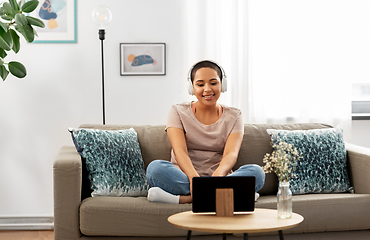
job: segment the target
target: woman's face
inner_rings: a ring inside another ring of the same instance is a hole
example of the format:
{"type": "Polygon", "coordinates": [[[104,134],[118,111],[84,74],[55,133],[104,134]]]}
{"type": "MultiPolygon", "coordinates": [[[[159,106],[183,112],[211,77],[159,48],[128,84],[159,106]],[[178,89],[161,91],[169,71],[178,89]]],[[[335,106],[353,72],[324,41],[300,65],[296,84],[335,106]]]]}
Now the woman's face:
{"type": "Polygon", "coordinates": [[[221,83],[220,78],[215,70],[211,68],[199,68],[194,75],[193,84],[194,93],[199,102],[200,102],[206,105],[211,105],[216,104],[216,103],[220,96],[221,92],[221,83]]]}

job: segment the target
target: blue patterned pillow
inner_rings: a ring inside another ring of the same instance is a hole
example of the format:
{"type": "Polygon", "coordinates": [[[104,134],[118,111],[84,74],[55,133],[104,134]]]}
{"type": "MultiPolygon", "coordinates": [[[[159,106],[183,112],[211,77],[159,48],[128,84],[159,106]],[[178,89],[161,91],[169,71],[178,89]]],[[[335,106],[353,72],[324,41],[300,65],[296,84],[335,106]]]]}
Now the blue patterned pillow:
{"type": "Polygon", "coordinates": [[[144,166],[136,132],[133,128],[125,130],[112,131],[93,129],[76,129],[70,128],[69,131],[71,132],[73,141],[86,166],[92,191],[92,196],[146,196],[149,186],[145,174],[144,166]]]}
{"type": "Polygon", "coordinates": [[[302,157],[298,162],[295,173],[297,177],[290,180],[291,189],[293,194],[320,193],[347,192],[353,192],[353,189],[350,185],[347,169],[347,157],[343,135],[343,130],[339,127],[335,128],[306,130],[279,130],[269,129],[266,131],[270,134],[272,143],[286,142],[294,145],[302,157]]]}

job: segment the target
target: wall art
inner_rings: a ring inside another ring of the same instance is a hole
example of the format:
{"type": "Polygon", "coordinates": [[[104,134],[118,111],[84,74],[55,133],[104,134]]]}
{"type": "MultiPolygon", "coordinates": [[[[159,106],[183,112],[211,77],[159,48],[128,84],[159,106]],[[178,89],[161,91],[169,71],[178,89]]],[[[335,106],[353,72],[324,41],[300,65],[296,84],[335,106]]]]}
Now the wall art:
{"type": "Polygon", "coordinates": [[[166,75],[166,49],[165,43],[120,43],[120,74],[123,76],[148,75],[166,75]]]}
{"type": "Polygon", "coordinates": [[[38,37],[35,37],[34,43],[77,43],[77,0],[41,0],[39,5],[34,12],[30,15],[38,18],[42,20],[45,24],[45,28],[41,28],[37,30],[38,34],[38,37]]]}

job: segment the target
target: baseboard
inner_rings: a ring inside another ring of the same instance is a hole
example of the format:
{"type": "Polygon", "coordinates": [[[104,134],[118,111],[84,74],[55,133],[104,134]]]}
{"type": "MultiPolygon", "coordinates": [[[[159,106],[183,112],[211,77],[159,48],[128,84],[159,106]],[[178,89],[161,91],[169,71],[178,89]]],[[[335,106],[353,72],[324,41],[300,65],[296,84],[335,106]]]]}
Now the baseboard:
{"type": "Polygon", "coordinates": [[[54,228],[54,218],[52,217],[0,217],[0,230],[53,230],[54,228]]]}

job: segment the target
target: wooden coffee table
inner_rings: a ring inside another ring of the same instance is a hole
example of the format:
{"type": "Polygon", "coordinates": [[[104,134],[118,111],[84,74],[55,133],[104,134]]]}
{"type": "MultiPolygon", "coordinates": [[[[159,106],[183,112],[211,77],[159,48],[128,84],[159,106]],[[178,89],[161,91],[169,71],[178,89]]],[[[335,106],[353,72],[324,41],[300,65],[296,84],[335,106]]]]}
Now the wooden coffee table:
{"type": "Polygon", "coordinates": [[[226,239],[226,234],[231,233],[244,233],[244,240],[248,240],[248,233],[254,233],[274,231],[278,231],[280,239],[283,240],[283,235],[282,230],[294,227],[301,223],[304,219],[301,215],[294,213],[290,219],[279,219],[277,216],[277,210],[257,208],[253,213],[235,213],[235,215],[231,217],[217,217],[215,213],[194,213],[190,211],[178,213],[171,216],[167,219],[170,223],[177,227],[188,230],[187,240],[191,239],[191,232],[195,231],[217,233],[223,233],[223,239],[226,239]]]}

